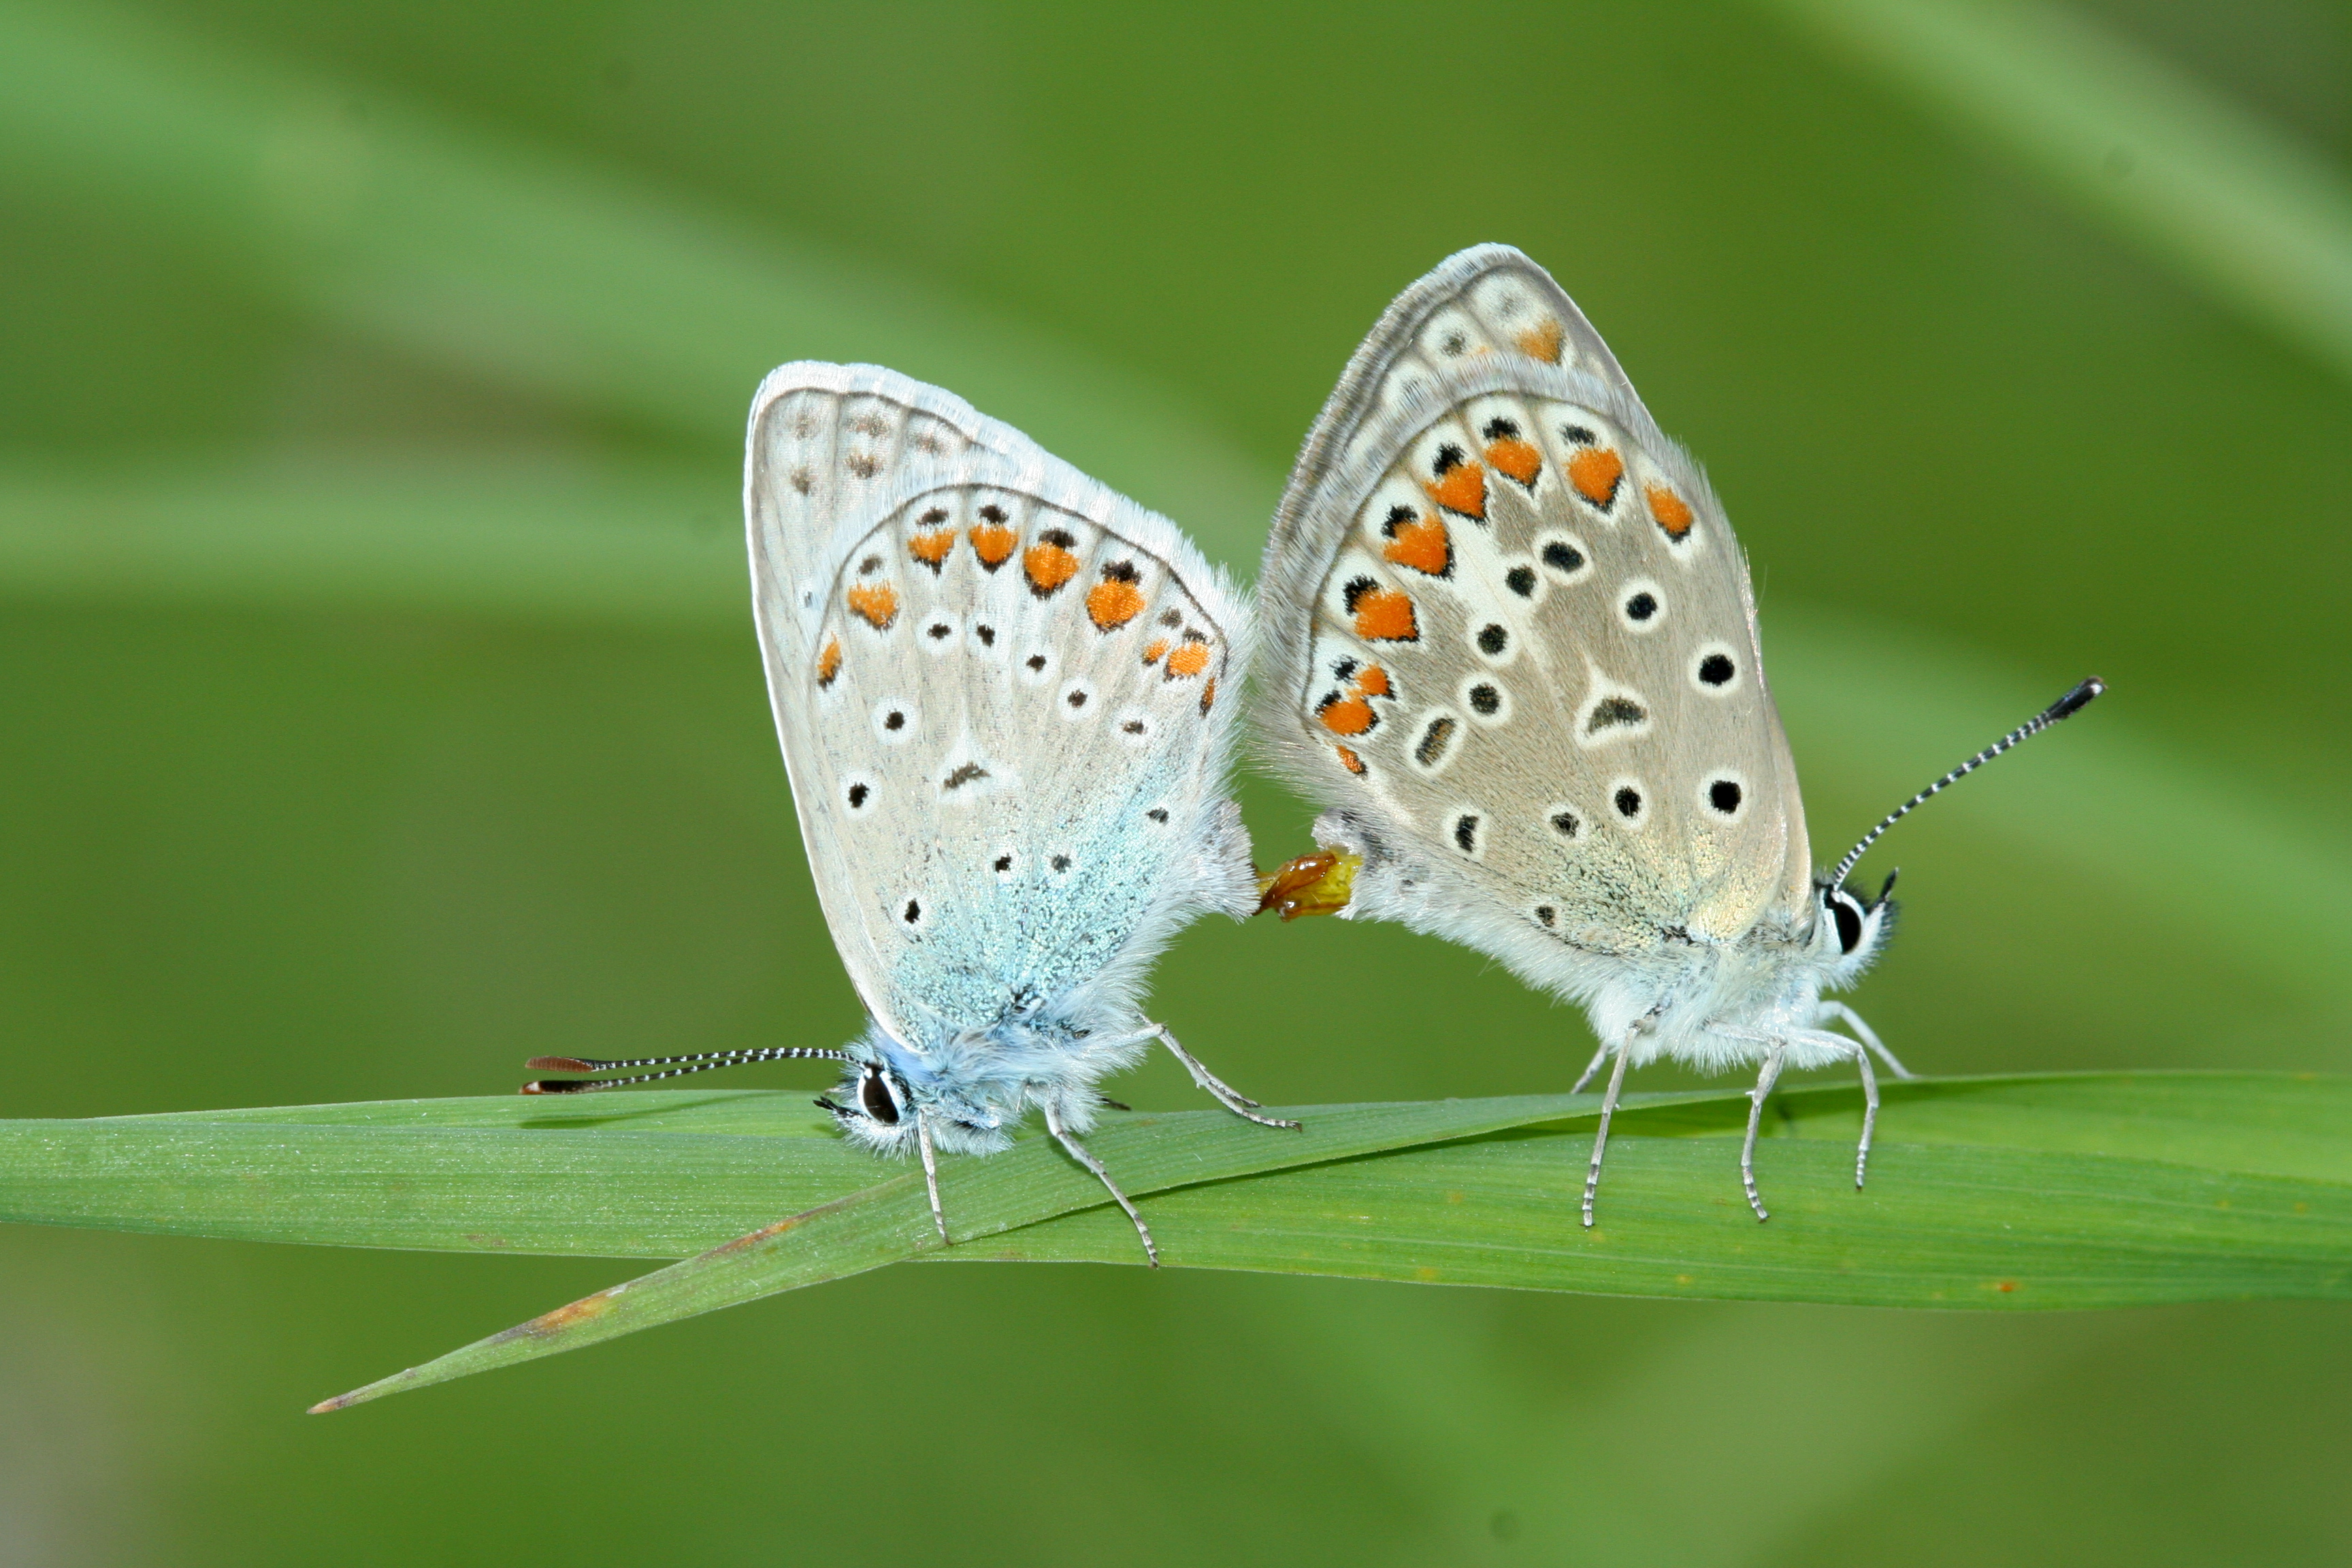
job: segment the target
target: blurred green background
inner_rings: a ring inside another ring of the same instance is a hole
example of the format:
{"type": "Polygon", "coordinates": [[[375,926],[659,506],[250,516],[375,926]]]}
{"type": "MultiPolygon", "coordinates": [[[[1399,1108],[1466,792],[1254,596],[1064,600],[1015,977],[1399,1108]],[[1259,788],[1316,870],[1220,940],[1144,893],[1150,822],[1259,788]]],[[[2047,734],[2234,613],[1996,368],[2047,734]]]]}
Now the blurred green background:
{"type": "MultiPolygon", "coordinates": [[[[1912,1066],[1930,1072],[2150,1065],[2352,1069],[2352,853],[2344,816],[2352,333],[2352,10],[2303,0],[2108,0],[2060,11],[1907,0],[1714,5],[1127,8],[220,1],[0,9],[0,1004],[12,1116],[500,1092],[535,1051],[622,1055],[845,1039],[860,1020],[809,889],[746,614],[738,509],[741,416],[761,372],[790,357],[870,358],[947,384],[1186,525],[1213,556],[1250,572],[1284,468],[1346,355],[1393,292],[1458,246],[1508,239],[1549,266],[1604,332],[1660,418],[1706,459],[1755,561],[1767,642],[1824,858],[1902,795],[2095,669],[2115,690],[2095,711],[1906,825],[1872,863],[1906,868],[1906,926],[1858,1004],[1912,1066]]],[[[2352,1341],[2340,1306],[2261,1303],[2064,1318],[1656,1303],[1109,1268],[898,1268],[325,1420],[303,1405],[625,1276],[631,1264],[296,1249],[12,1227],[0,1239],[0,1563],[2316,1563],[2352,1553],[2352,1341]]],[[[1591,1049],[1582,1024],[1464,951],[1381,926],[1195,926],[1160,969],[1158,1010],[1229,1079],[1277,1104],[1563,1089],[1591,1049]],[[1300,980],[1345,980],[1365,1027],[1343,1037],[1294,1016],[1300,980]]],[[[1261,783],[1244,792],[1263,861],[1303,850],[1307,810],[1261,783]]],[[[1150,1106],[1196,1103],[1159,1062],[1115,1091],[1150,1106]]]]}

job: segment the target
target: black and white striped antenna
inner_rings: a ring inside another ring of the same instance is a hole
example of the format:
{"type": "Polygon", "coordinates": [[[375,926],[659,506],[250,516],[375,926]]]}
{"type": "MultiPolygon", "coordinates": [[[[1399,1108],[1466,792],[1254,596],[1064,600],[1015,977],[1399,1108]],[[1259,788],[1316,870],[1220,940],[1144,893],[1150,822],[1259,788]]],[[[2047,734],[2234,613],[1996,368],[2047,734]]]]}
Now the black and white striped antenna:
{"type": "Polygon", "coordinates": [[[526,1062],[526,1070],[589,1073],[643,1068],[667,1068],[618,1079],[539,1079],[524,1084],[521,1094],[580,1093],[658,1081],[724,1067],[771,1060],[814,1058],[847,1062],[850,1056],[839,1050],[805,1047],[772,1047],[716,1052],[667,1058],[605,1060],[550,1056],[534,1058],[526,1062]]]}
{"type": "Polygon", "coordinates": [[[2093,676],[2078,684],[2045,710],[1942,776],[1880,821],[1838,863],[1830,879],[1830,891],[1840,889],[1853,868],[1875,841],[1901,818],[1951,784],[2032,736],[2075,713],[2106,689],[2104,680],[2093,676]]]}

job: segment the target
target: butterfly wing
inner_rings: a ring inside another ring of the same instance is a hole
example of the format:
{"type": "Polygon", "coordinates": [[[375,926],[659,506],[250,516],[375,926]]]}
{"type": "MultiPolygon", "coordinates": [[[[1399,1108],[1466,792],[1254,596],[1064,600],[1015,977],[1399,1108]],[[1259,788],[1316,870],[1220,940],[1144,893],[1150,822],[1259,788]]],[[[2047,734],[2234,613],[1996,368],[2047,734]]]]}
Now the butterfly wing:
{"type": "Polygon", "coordinates": [[[1370,847],[1357,907],[1481,946],[1538,980],[1577,989],[1580,955],[1650,953],[1676,938],[1726,942],[1803,906],[1811,868],[1792,760],[1763,677],[1747,566],[1721,508],[1694,461],[1660,433],[1600,337],[1545,271],[1510,247],[1486,246],[1456,255],[1401,296],[1357,353],[1311,434],[1279,508],[1262,580],[1264,602],[1280,606],[1259,698],[1261,725],[1283,770],[1370,847]]]}
{"type": "Polygon", "coordinates": [[[799,817],[830,928],[865,1004],[894,1037],[918,1046],[1026,1015],[1081,1014],[1092,1000],[1125,1001],[1160,942],[1204,909],[1247,913],[1253,892],[1246,838],[1223,789],[1248,626],[1245,603],[1173,527],[940,390],[870,367],[793,365],[772,374],[753,408],[747,461],[747,510],[761,641],[799,817]]]}

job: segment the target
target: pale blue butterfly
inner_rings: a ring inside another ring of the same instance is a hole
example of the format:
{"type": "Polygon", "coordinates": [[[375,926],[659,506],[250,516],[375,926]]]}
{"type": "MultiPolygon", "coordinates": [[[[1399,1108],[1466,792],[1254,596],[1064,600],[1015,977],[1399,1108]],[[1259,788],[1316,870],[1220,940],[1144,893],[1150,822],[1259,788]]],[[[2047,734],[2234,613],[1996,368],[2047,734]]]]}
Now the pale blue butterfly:
{"type": "Polygon", "coordinates": [[[1260,583],[1271,626],[1257,717],[1281,771],[1328,807],[1314,828],[1327,853],[1295,862],[1271,880],[1271,907],[1399,921],[1493,954],[1534,986],[1584,1005],[1601,1043],[1579,1089],[1614,1055],[1585,1185],[1582,1222],[1591,1226],[1602,1152],[1627,1067],[1668,1056],[1705,1071],[1758,1065],[1739,1170],[1754,1214],[1767,1217],[1752,1171],[1760,1110],[1782,1068],[1854,1063],[1867,1103],[1854,1173],[1861,1185],[1879,1103],[1870,1055],[1905,1071],[1852,1007],[1822,994],[1854,984],[1882,948],[1894,913],[1885,888],[1867,903],[1843,888],[1856,859],[1894,820],[1964,773],[2086,703],[2104,688],[2094,679],[1891,815],[1825,876],[1813,871],[1793,760],[1767,686],[1745,558],[1699,466],[1660,431],[1602,339],[1545,270],[1511,247],[1484,246],[1454,255],[1401,295],[1355,354],[1309,436],[1277,511],[1260,583]]]}
{"type": "Polygon", "coordinates": [[[805,845],[830,930],[871,1022],[845,1049],[775,1048],[627,1061],[540,1058],[544,1070],[671,1068],[625,1079],[532,1085],[540,1092],[644,1082],[738,1062],[815,1056],[847,1064],[838,1100],[822,1100],[849,1137],[882,1153],[919,1152],[944,1241],[935,1153],[998,1152],[1034,1106],[1061,1145],[1109,1188],[1157,1263],[1149,1226],[1079,1137],[1095,1124],[1100,1078],[1133,1065],[1156,1037],[1221,1104],[1256,1122],[1286,1128],[1213,1076],[1137,1005],[1150,962],[1181,928],[1206,911],[1246,918],[1257,901],[1248,839],[1226,784],[1252,627],[1247,598],[1169,521],[1112,491],[951,395],[880,367],[795,362],[768,376],[751,410],[744,497],[756,616],[772,704],[805,845]]]}

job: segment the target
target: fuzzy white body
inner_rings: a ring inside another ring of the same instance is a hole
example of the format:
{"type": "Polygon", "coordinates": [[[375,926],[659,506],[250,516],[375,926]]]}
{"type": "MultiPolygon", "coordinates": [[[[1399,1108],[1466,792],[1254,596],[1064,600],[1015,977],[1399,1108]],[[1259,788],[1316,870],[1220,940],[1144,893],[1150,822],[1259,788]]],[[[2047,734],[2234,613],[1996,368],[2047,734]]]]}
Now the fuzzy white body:
{"type": "Polygon", "coordinates": [[[1481,920],[1439,891],[1418,858],[1390,847],[1374,827],[1333,810],[1314,826],[1317,841],[1364,858],[1342,918],[1384,920],[1487,952],[1530,984],[1583,1006],[1597,1037],[1606,1045],[1625,1042],[1635,1068],[1668,1056],[1707,1074],[1754,1065],[1778,1041],[1786,1066],[1807,1070],[1853,1061],[1854,1043],[1822,1031],[1823,992],[1854,984],[1880,945],[1885,913],[1866,912],[1870,937],[1853,955],[1841,952],[1835,923],[1809,904],[1801,921],[1774,914],[1732,941],[1670,940],[1636,953],[1568,950],[1512,922],[1481,920]]]}
{"type": "MultiPolygon", "coordinates": [[[[879,1064],[906,1088],[911,1103],[932,1113],[931,1131],[937,1147],[946,1152],[985,1154],[1009,1147],[1013,1129],[1034,1110],[1051,1110],[1069,1131],[1081,1134],[1093,1129],[1099,1099],[1093,1087],[1102,1079],[1137,1065],[1150,1038],[1149,1026],[1130,1001],[1120,999],[1096,1012],[1092,1026],[1060,1018],[1011,1022],[974,1033],[903,1043],[875,1025],[848,1051],[856,1062],[879,1064]]],[[[913,1148],[912,1127],[858,1116],[843,1119],[843,1131],[856,1142],[884,1154],[905,1155],[913,1148]]]]}

